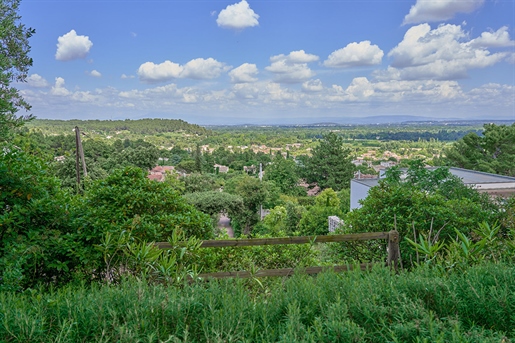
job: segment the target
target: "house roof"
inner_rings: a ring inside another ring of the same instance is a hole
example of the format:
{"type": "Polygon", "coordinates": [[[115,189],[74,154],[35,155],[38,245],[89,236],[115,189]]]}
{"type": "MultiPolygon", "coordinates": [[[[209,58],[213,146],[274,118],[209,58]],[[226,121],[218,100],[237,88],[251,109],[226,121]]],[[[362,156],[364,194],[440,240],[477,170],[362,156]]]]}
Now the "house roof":
{"type": "MultiPolygon", "coordinates": [[[[495,186],[495,184],[500,184],[498,185],[509,183],[515,183],[515,177],[506,176],[489,173],[482,172],[453,167],[448,170],[454,175],[462,179],[463,183],[467,185],[488,184],[495,186]]],[[[374,179],[353,179],[352,181],[371,187],[378,185],[379,177],[374,179]]],[[[430,170],[434,170],[438,167],[431,167],[430,170]]]]}

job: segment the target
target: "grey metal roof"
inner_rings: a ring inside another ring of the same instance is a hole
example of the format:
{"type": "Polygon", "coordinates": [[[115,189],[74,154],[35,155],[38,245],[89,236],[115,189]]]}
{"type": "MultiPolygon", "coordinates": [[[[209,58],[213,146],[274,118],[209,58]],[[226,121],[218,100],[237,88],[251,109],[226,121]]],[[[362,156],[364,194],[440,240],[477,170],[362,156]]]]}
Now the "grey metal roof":
{"type": "MultiPolygon", "coordinates": [[[[448,170],[454,175],[462,179],[463,183],[470,185],[482,184],[503,183],[515,183],[515,177],[504,176],[500,175],[476,171],[453,167],[448,170]]],[[[379,178],[374,179],[353,179],[352,181],[371,187],[378,186],[379,178]]],[[[437,169],[436,167],[432,167],[431,170],[437,169]]]]}

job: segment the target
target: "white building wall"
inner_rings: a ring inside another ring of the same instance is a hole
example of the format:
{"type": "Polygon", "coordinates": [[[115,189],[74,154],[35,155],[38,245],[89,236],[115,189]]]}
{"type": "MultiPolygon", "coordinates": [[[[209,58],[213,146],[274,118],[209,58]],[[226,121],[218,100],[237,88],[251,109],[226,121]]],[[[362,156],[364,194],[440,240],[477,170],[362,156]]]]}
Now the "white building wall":
{"type": "Polygon", "coordinates": [[[370,187],[359,182],[358,181],[360,180],[351,180],[350,187],[350,210],[356,209],[361,207],[361,206],[358,201],[367,197],[370,187]]]}

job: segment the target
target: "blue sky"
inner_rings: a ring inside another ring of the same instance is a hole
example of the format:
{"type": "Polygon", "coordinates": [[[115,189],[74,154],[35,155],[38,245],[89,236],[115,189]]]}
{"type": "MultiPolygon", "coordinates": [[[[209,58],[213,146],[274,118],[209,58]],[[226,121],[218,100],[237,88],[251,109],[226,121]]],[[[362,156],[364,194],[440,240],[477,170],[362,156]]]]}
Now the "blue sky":
{"type": "Polygon", "coordinates": [[[439,118],[486,119],[515,119],[515,1],[509,0],[322,1],[257,0],[205,1],[95,1],[91,0],[73,1],[22,0],[20,11],[23,23],[37,30],[30,41],[34,63],[27,82],[19,86],[37,118],[62,119],[135,119],[147,117],[181,119],[197,124],[300,123],[334,120],[339,122],[351,117],[411,115],[439,118]]]}

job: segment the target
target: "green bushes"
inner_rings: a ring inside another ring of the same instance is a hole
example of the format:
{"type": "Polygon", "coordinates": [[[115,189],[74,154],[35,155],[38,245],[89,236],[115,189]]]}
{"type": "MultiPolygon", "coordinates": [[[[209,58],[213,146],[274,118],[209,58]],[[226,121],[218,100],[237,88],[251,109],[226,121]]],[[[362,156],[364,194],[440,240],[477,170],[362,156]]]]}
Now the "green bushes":
{"type": "Polygon", "coordinates": [[[487,264],[469,268],[464,272],[448,274],[437,269],[424,267],[412,272],[395,275],[381,268],[368,272],[355,271],[343,274],[324,273],[314,277],[298,275],[288,279],[275,279],[265,286],[252,280],[230,280],[195,284],[182,287],[167,287],[128,280],[116,286],[68,287],[46,293],[33,290],[20,294],[0,292],[0,341],[61,342],[95,341],[100,342],[323,342],[509,342],[515,338],[515,267],[501,264],[487,264]]]}

